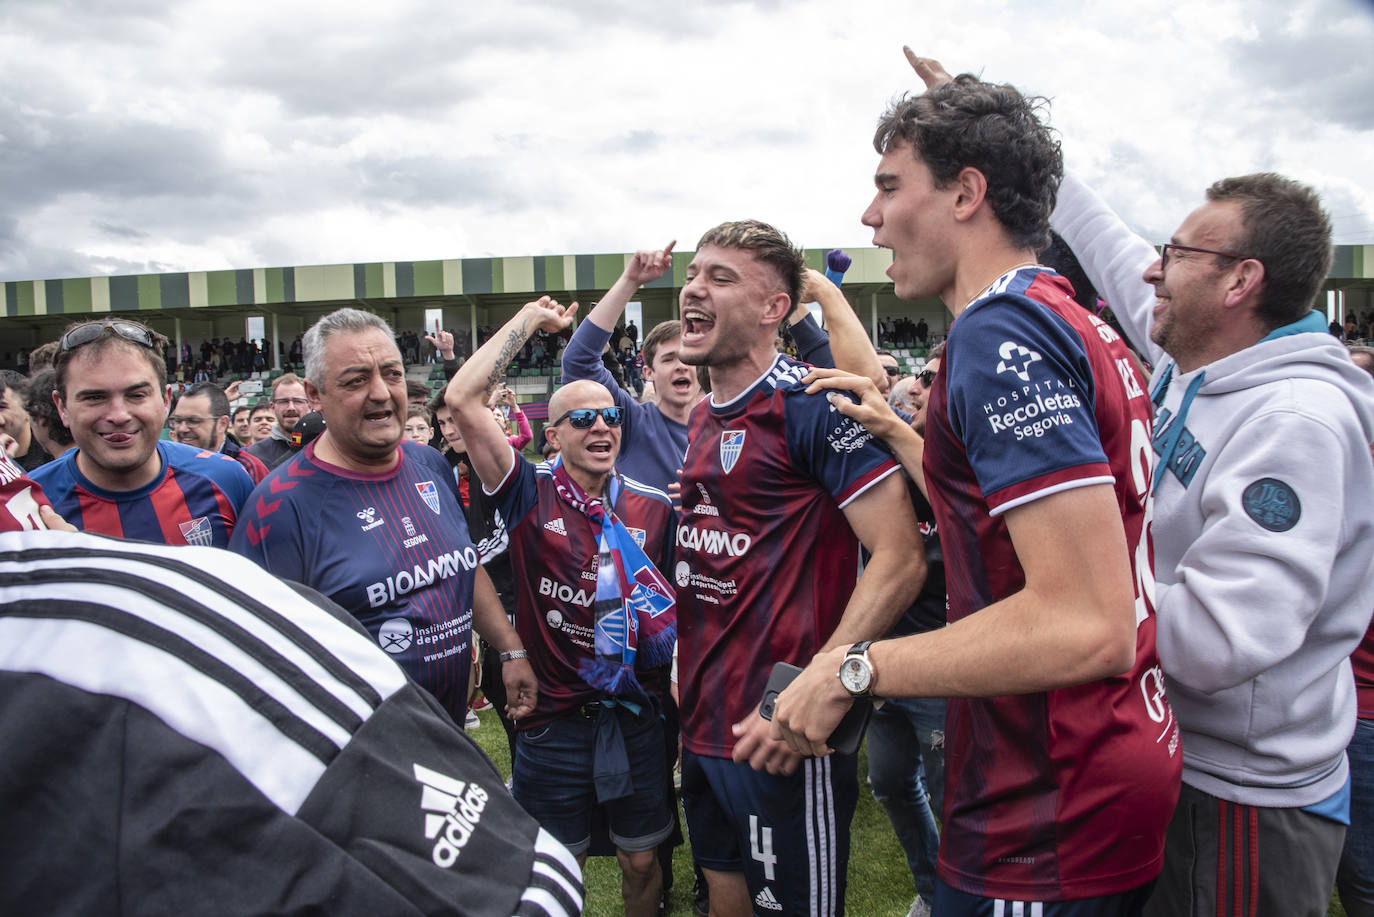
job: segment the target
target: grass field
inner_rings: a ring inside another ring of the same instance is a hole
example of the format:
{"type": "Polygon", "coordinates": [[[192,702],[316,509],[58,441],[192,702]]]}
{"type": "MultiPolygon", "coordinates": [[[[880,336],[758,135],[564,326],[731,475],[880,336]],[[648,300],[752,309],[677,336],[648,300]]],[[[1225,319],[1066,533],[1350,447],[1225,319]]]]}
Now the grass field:
{"type": "MultiPolygon", "coordinates": [[[[863,777],[866,773],[866,750],[860,749],[860,793],[857,811],[851,829],[851,849],[846,900],[847,914],[855,917],[904,917],[914,895],[914,890],[904,856],[881,806],[874,798],[863,777]]],[[[622,913],[619,869],[614,857],[595,857],[588,860],[584,877],[587,889],[586,915],[605,917],[622,913]]],[[[493,710],[479,712],[482,726],[470,733],[508,778],[511,773],[507,741],[493,710]]],[[[678,849],[674,862],[674,885],[668,913],[671,917],[690,917],[693,876],[689,850],[685,846],[678,849]]],[[[1333,896],[1327,917],[1346,917],[1344,910],[1333,896]]]]}

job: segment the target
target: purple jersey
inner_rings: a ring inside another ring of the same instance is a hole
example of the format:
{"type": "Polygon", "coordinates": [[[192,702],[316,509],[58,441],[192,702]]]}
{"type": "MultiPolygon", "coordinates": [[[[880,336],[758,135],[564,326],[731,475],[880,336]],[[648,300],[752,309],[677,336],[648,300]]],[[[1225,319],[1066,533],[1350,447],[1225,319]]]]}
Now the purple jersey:
{"type": "Polygon", "coordinates": [[[81,531],[116,537],[170,545],[227,546],[241,509],[254,485],[247,472],[228,455],[162,439],[156,444],[162,466],[157,476],[145,486],[129,491],[108,491],[93,484],[80,470],[75,449],[30,473],[32,480],[41,484],[58,514],[81,531]]]}
{"type": "Polygon", "coordinates": [[[1165,696],[1156,650],[1149,504],[1151,406],[1141,378],[1120,339],[1109,326],[1074,303],[1067,282],[1048,270],[1023,267],[1002,277],[954,322],[930,397],[924,463],[944,550],[951,623],[1022,589],[1025,578],[1000,513],[1066,489],[1098,483],[1113,484],[1121,511],[1136,587],[1136,661],[1129,674],[1071,688],[1020,696],[948,701],[946,810],[938,876],[956,889],[985,897],[1048,900],[1094,897],[1129,890],[1153,878],[1160,870],[1164,831],[1177,799],[1181,766],[1177,725],[1165,696]]]}
{"type": "Polygon", "coordinates": [[[433,448],[402,440],[399,464],[392,470],[378,475],[358,474],[317,459],[314,442],[274,470],[252,493],[230,547],[279,577],[304,583],[348,610],[422,687],[430,691],[459,723],[465,715],[472,653],[471,632],[474,582],[478,559],[446,460],[433,448]]]}
{"type": "MultiPolygon", "coordinates": [[[[516,724],[523,731],[544,723],[601,696],[579,676],[579,663],[592,656],[598,548],[590,519],[558,496],[552,471],[547,463],[534,465],[512,450],[516,463],[492,496],[502,517],[508,520],[511,562],[516,574],[516,628],[540,684],[536,710],[516,724]]],[[[674,511],[666,494],[622,476],[620,496],[613,510],[654,565],[666,575],[673,557],[674,511]]],[[[642,677],[644,687],[656,693],[666,688],[666,677],[642,677]]]]}
{"type": "Polygon", "coordinates": [[[756,709],[775,661],[806,665],[837,627],[858,577],[861,549],[840,508],[899,467],[863,428],[837,411],[823,395],[806,395],[800,380],[810,368],[779,354],[770,370],[736,399],[724,405],[704,401],[692,411],[682,484],[683,517],[677,534],[678,560],[672,573],[678,587],[679,673],[685,746],[697,754],[728,758],[735,743],[730,727],[756,709]]]}

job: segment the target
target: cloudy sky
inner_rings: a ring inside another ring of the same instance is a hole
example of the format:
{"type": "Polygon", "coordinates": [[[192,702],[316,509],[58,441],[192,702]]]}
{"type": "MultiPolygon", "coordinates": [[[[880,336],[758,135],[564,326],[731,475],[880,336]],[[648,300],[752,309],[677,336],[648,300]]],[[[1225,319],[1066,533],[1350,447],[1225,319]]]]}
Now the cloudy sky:
{"type": "Polygon", "coordinates": [[[871,193],[873,123],[888,100],[915,85],[900,45],[1052,99],[1051,120],[1063,137],[1067,163],[1094,183],[1135,227],[1154,240],[1166,239],[1213,178],[1271,168],[1316,184],[1334,218],[1338,243],[1374,243],[1374,3],[1369,0],[1099,0],[963,0],[958,4],[884,0],[651,3],[610,0],[559,2],[212,0],[3,0],[0,4],[0,280],[344,262],[634,250],[678,238],[684,248],[720,220],[753,216],[774,222],[805,246],[868,245],[871,236],[857,220],[871,193]]]}

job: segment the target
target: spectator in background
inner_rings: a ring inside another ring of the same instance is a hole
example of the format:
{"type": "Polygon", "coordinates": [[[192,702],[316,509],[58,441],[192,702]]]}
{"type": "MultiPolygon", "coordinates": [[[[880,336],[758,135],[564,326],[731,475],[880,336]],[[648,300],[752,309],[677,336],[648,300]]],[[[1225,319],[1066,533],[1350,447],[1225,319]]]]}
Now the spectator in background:
{"type": "Polygon", "coordinates": [[[172,413],[168,418],[168,428],[173,440],[211,452],[220,452],[236,460],[257,485],[268,473],[266,465],[243,449],[227,435],[229,424],[229,401],[224,390],[215,383],[196,383],[187,389],[176,402],[172,413]]]}
{"type": "Polygon", "coordinates": [[[12,370],[5,370],[0,373],[0,432],[7,434],[14,439],[16,444],[12,457],[25,471],[31,471],[50,461],[51,457],[33,434],[28,413],[25,408],[29,392],[29,384],[27,378],[12,370]]]}
{"type": "Polygon", "coordinates": [[[406,438],[416,443],[429,445],[433,437],[434,431],[431,424],[429,410],[425,407],[412,404],[408,406],[404,430],[406,438]]]}
{"type": "Polygon", "coordinates": [[[267,436],[256,438],[248,451],[271,469],[286,461],[293,453],[290,435],[300,418],[311,410],[303,381],[293,373],[285,373],[273,382],[271,393],[271,402],[275,415],[275,422],[267,436]]]}
{"type": "Polygon", "coordinates": [[[275,412],[270,402],[260,402],[252,407],[250,414],[248,444],[254,444],[270,437],[273,428],[276,422],[275,412]]]}
{"type": "Polygon", "coordinates": [[[53,398],[56,382],[56,372],[49,367],[37,372],[30,380],[25,406],[33,433],[46,453],[55,459],[76,445],[70,431],[62,420],[53,398]]]}

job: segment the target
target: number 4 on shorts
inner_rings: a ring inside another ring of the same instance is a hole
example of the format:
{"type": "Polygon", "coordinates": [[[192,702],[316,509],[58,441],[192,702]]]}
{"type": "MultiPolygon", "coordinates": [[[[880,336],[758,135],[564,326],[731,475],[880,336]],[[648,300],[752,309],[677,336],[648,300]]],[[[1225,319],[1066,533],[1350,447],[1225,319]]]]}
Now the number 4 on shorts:
{"type": "Polygon", "coordinates": [[[773,828],[765,826],[760,828],[757,815],[750,814],[749,818],[750,822],[750,842],[752,859],[764,864],[765,877],[766,881],[775,881],[775,866],[777,858],[773,851],[773,828]]]}

